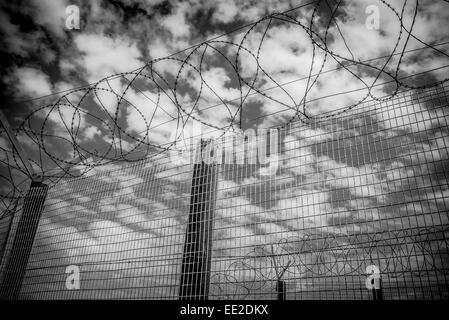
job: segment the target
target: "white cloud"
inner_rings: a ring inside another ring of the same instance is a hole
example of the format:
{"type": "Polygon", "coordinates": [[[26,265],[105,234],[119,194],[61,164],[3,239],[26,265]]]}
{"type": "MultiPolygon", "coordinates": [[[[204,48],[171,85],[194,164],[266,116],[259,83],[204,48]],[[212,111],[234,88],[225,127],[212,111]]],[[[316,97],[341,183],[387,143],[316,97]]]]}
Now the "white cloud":
{"type": "Polygon", "coordinates": [[[138,134],[144,136],[150,127],[149,134],[149,138],[151,142],[162,143],[166,143],[174,130],[176,130],[177,122],[175,117],[177,114],[177,109],[174,103],[167,95],[163,93],[159,95],[150,91],[137,92],[133,89],[129,87],[124,98],[132,104],[127,111],[126,120],[130,131],[138,134]]]}
{"type": "Polygon", "coordinates": [[[188,36],[191,34],[190,27],[187,23],[185,15],[187,7],[190,5],[186,3],[178,3],[175,13],[167,17],[164,17],[161,23],[165,28],[169,30],[174,37],[179,38],[188,36]]]}
{"type": "Polygon", "coordinates": [[[287,196],[283,199],[279,200],[275,208],[279,213],[275,218],[279,220],[284,220],[289,225],[294,228],[301,229],[305,227],[310,228],[317,228],[327,226],[327,215],[331,212],[329,202],[328,204],[329,194],[324,190],[304,190],[296,188],[291,190],[292,194],[287,196]]]}
{"type": "Polygon", "coordinates": [[[328,177],[326,183],[332,186],[337,186],[341,188],[348,188],[352,194],[361,197],[376,197],[380,203],[385,201],[385,192],[386,184],[381,181],[378,177],[378,168],[374,165],[367,164],[359,167],[352,167],[334,160],[326,156],[322,156],[317,160],[317,164],[321,171],[327,172],[329,176],[328,177]]]}
{"type": "Polygon", "coordinates": [[[315,129],[307,128],[301,128],[294,134],[300,138],[304,139],[307,141],[304,143],[314,143],[332,139],[332,134],[324,130],[319,128],[315,129]]]}
{"type": "Polygon", "coordinates": [[[81,55],[76,61],[87,71],[87,80],[90,82],[98,81],[105,77],[117,73],[133,71],[144,64],[140,62],[141,54],[137,47],[136,43],[132,42],[128,39],[118,37],[114,39],[106,36],[93,34],[80,34],[74,38],[74,42],[81,55]]]}
{"type": "Polygon", "coordinates": [[[284,163],[282,168],[288,170],[297,175],[305,175],[316,172],[312,166],[317,158],[312,151],[311,147],[308,145],[307,140],[299,140],[292,136],[287,136],[284,140],[285,149],[284,158],[284,163]]]}
{"type": "Polygon", "coordinates": [[[64,36],[65,27],[65,23],[67,16],[65,11],[67,6],[70,4],[67,0],[61,0],[56,1],[52,0],[32,0],[31,2],[34,10],[30,9],[31,16],[32,16],[37,24],[47,27],[56,35],[60,37],[64,36]]]}
{"type": "Polygon", "coordinates": [[[33,98],[51,94],[52,92],[52,85],[49,76],[42,71],[38,69],[29,67],[23,67],[15,70],[13,75],[15,86],[18,90],[17,96],[24,95],[33,98]]]}
{"type": "Polygon", "coordinates": [[[220,1],[217,6],[216,10],[212,16],[212,18],[219,22],[226,23],[232,22],[235,18],[239,11],[239,8],[238,8],[233,0],[229,0],[231,1],[220,1]]]}
{"type": "Polygon", "coordinates": [[[84,135],[86,139],[91,140],[92,140],[97,136],[101,136],[101,132],[98,128],[93,126],[89,126],[83,131],[83,135],[84,135]]]}

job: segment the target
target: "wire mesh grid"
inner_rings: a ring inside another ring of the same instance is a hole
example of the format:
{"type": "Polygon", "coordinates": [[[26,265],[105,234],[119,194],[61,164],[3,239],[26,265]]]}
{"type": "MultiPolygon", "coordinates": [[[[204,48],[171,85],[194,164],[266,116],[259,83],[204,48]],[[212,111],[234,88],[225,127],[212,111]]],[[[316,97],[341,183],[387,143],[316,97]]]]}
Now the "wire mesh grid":
{"type": "MultiPolygon", "coordinates": [[[[337,116],[293,122],[284,127],[274,128],[265,141],[256,131],[247,130],[243,136],[228,135],[214,141],[213,162],[177,162],[167,153],[129,165],[117,163],[96,168],[80,178],[62,181],[49,190],[28,263],[20,294],[22,299],[175,299],[181,298],[238,299],[355,299],[373,299],[373,291],[369,289],[370,270],[377,270],[384,299],[448,299],[448,217],[449,195],[448,181],[449,112],[446,86],[419,91],[408,91],[388,101],[370,101],[337,116]],[[79,272],[79,285],[75,288],[68,283],[74,266],[79,272]]],[[[2,219],[9,240],[4,247],[3,257],[11,256],[13,236],[20,219],[18,214],[11,222],[11,227],[2,219]]],[[[7,258],[3,258],[0,276],[4,276],[7,258]]]]}

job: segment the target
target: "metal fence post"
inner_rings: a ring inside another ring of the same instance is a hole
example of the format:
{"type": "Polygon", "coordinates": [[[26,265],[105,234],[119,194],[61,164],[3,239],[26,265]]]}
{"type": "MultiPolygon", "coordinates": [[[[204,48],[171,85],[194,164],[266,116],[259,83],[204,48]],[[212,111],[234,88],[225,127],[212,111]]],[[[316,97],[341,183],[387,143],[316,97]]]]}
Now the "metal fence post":
{"type": "Polygon", "coordinates": [[[6,267],[4,271],[4,275],[0,287],[0,300],[17,300],[19,296],[28,261],[30,255],[41,214],[43,210],[48,188],[49,187],[41,182],[33,181],[25,197],[21,216],[18,223],[9,257],[6,262],[6,267]]]}
{"type": "Polygon", "coordinates": [[[379,279],[375,279],[378,281],[378,285],[374,286],[373,290],[372,288],[373,298],[374,300],[381,301],[383,300],[382,286],[382,282],[380,277],[379,279]]]}
{"type": "Polygon", "coordinates": [[[276,284],[276,290],[278,298],[278,300],[286,300],[286,285],[285,281],[281,280],[278,280],[276,284]]]}
{"type": "MultiPolygon", "coordinates": [[[[189,215],[183,254],[179,296],[179,300],[208,300],[209,290],[211,260],[212,248],[212,240],[215,199],[216,195],[215,193],[217,181],[216,177],[217,173],[217,168],[215,164],[207,164],[202,161],[194,164],[191,192],[189,215]]],[[[200,149],[203,149],[203,144],[200,149]]]]}

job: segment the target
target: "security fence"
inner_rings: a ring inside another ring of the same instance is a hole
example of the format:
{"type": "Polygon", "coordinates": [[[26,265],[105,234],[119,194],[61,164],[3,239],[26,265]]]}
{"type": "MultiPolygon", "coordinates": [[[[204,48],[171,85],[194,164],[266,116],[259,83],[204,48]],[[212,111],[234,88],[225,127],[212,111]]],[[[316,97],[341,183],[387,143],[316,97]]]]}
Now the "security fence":
{"type": "Polygon", "coordinates": [[[262,143],[257,131],[248,130],[243,134],[220,136],[214,140],[203,140],[192,161],[177,158],[171,153],[163,153],[135,163],[115,163],[95,168],[78,178],[62,181],[48,190],[44,206],[27,264],[17,252],[29,240],[17,235],[24,210],[19,210],[13,218],[2,218],[2,236],[7,238],[1,266],[2,294],[17,286],[17,265],[26,267],[19,295],[21,299],[334,299],[447,299],[449,295],[448,215],[449,201],[449,110],[446,87],[440,86],[420,91],[409,91],[388,100],[366,102],[353,109],[309,119],[299,120],[269,131],[262,143]]]}

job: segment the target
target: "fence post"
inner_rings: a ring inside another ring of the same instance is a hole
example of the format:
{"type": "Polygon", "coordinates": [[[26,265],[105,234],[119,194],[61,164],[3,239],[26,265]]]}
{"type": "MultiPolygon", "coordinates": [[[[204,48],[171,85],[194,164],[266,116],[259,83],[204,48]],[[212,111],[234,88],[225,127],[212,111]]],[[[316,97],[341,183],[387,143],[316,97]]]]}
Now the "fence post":
{"type": "MultiPolygon", "coordinates": [[[[191,196],[188,221],[183,254],[179,296],[179,300],[207,300],[209,291],[213,225],[217,178],[217,169],[215,164],[207,164],[202,161],[194,164],[191,192],[191,196]]],[[[200,149],[206,147],[202,142],[200,149]]]]}
{"type": "Polygon", "coordinates": [[[278,280],[276,284],[276,289],[278,296],[278,300],[286,300],[286,285],[285,281],[281,280],[278,280]]]}
{"type": "Polygon", "coordinates": [[[30,186],[30,188],[25,197],[21,215],[18,222],[11,250],[8,258],[6,262],[6,267],[4,270],[4,275],[0,287],[0,300],[17,300],[19,296],[28,261],[41,215],[48,190],[48,186],[41,182],[33,181],[30,186]]]}
{"type": "Polygon", "coordinates": [[[373,295],[373,299],[378,301],[382,301],[383,299],[382,286],[382,282],[380,277],[379,279],[375,279],[378,281],[378,284],[373,287],[372,291],[373,295]]]}

